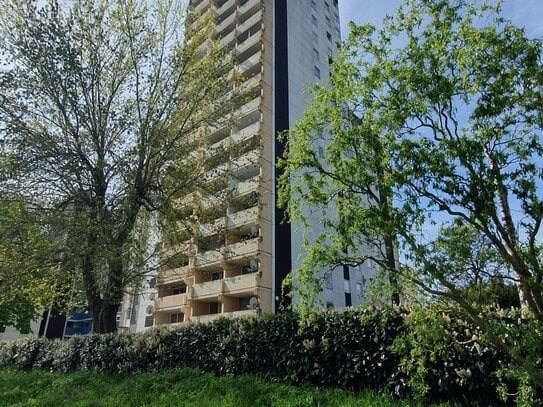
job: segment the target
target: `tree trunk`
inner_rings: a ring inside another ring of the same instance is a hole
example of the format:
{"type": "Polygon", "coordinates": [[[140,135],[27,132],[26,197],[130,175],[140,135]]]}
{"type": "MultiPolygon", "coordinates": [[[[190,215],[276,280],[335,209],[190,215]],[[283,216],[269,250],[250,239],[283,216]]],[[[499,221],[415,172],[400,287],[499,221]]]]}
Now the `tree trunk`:
{"type": "Polygon", "coordinates": [[[385,240],[386,262],[388,270],[389,280],[393,291],[391,295],[391,301],[392,305],[400,305],[400,296],[397,275],[397,262],[395,246],[395,238],[386,237],[385,240]]]}
{"type": "Polygon", "coordinates": [[[517,232],[512,218],[507,187],[503,183],[501,174],[494,157],[493,153],[487,149],[486,154],[490,170],[494,172],[495,176],[496,199],[497,199],[499,214],[504,231],[502,237],[507,255],[512,259],[513,269],[515,276],[515,282],[518,291],[521,309],[527,313],[532,307],[533,302],[531,297],[531,293],[526,280],[526,276],[524,268],[525,264],[519,257],[516,252],[517,238],[517,232]]]}
{"type": "Polygon", "coordinates": [[[101,305],[98,307],[96,315],[93,315],[93,331],[96,333],[110,333],[117,332],[117,320],[116,320],[118,309],[120,304],[112,304],[107,301],[102,301],[101,305]]]}

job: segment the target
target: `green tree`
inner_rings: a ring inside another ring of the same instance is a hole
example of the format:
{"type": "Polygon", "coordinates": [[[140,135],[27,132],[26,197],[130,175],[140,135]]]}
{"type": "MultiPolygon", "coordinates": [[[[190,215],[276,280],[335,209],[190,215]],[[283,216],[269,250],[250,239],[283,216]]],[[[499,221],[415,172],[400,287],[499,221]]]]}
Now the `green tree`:
{"type": "Polygon", "coordinates": [[[141,239],[148,231],[144,226],[149,213],[164,212],[175,207],[174,197],[193,186],[201,166],[186,157],[190,136],[204,124],[214,123],[231,109],[227,99],[223,97],[231,65],[216,41],[209,41],[213,24],[209,16],[190,15],[177,0],[140,1],[136,0],[93,0],[31,2],[20,0],[9,0],[0,5],[0,25],[3,68],[0,74],[0,130],[2,174],[2,188],[17,194],[52,214],[63,234],[63,261],[67,268],[79,271],[97,332],[116,331],[116,314],[125,288],[138,283],[143,273],[141,239]],[[185,30],[187,22],[196,29],[185,30]]]}
{"type": "Polygon", "coordinates": [[[543,304],[540,231],[543,209],[540,190],[543,171],[541,142],[543,85],[542,41],[528,39],[521,28],[515,27],[499,15],[499,8],[477,2],[408,0],[395,17],[388,17],[381,31],[372,26],[351,26],[351,33],[333,64],[329,84],[315,89],[314,98],[301,119],[286,137],[288,150],[281,165],[284,169],[280,187],[281,198],[292,220],[305,221],[304,207],[320,207],[324,212],[331,204],[339,215],[325,221],[325,231],[317,245],[308,245],[308,271],[314,265],[350,263],[358,264],[370,258],[386,269],[391,269],[384,253],[386,238],[393,236],[402,250],[402,272],[433,293],[451,296],[462,281],[446,270],[435,250],[450,256],[457,249],[471,251],[474,235],[483,238],[500,263],[510,269],[519,291],[521,303],[543,323],[543,304]],[[324,133],[328,139],[321,157],[317,152],[318,139],[324,133]],[[363,246],[372,248],[357,256],[363,246]]]}
{"type": "Polygon", "coordinates": [[[43,215],[26,206],[24,202],[2,197],[0,201],[0,326],[12,325],[23,332],[30,330],[30,322],[44,309],[48,309],[53,302],[61,306],[62,300],[62,294],[68,292],[74,282],[69,273],[61,269],[61,262],[60,241],[53,236],[53,231],[44,229],[43,215]]]}
{"type": "MultiPolygon", "coordinates": [[[[314,98],[301,119],[286,136],[287,150],[281,165],[284,171],[280,183],[280,198],[292,221],[308,222],[306,213],[320,209],[325,213],[332,207],[339,216],[324,219],[324,234],[306,244],[307,257],[300,271],[299,285],[310,280],[315,268],[346,263],[356,265],[372,259],[385,271],[417,284],[427,292],[456,302],[488,333],[497,332],[485,318],[485,307],[469,300],[462,290],[474,275],[468,259],[484,260],[482,272],[514,280],[525,315],[543,324],[543,280],[541,230],[543,211],[542,189],[543,167],[543,86],[542,41],[526,38],[525,32],[500,16],[500,8],[481,1],[407,0],[394,17],[387,17],[381,30],[371,25],[357,26],[351,23],[351,32],[333,63],[329,83],[314,89],[314,98]],[[400,252],[399,267],[391,268],[386,255],[387,239],[395,238],[400,252]],[[481,246],[476,240],[481,238],[488,247],[478,255],[472,251],[481,246]],[[318,141],[323,134],[327,143],[318,141]],[[461,251],[470,257],[462,259],[461,251]]],[[[498,335],[493,335],[494,343],[508,352],[507,346],[498,335]]]]}

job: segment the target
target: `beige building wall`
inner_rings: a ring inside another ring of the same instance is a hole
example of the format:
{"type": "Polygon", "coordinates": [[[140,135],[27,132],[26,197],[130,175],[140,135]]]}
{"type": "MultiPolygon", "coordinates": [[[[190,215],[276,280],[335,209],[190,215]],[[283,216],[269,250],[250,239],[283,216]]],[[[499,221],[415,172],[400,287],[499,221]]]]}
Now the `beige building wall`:
{"type": "Polygon", "coordinates": [[[197,136],[200,140],[200,151],[194,155],[211,162],[204,177],[215,193],[198,193],[193,198],[194,209],[208,213],[205,222],[194,225],[197,234],[183,245],[168,249],[187,253],[187,262],[172,268],[163,268],[158,276],[154,306],[155,325],[208,321],[220,316],[243,316],[272,311],[272,220],[274,208],[272,190],[274,168],[273,147],[273,68],[273,8],[270,1],[256,0],[202,0],[190,2],[193,8],[203,14],[212,13],[216,19],[215,38],[232,51],[237,72],[242,75],[242,84],[232,83],[232,90],[249,89],[249,100],[235,110],[233,124],[216,129],[212,128],[201,129],[197,136]]]}

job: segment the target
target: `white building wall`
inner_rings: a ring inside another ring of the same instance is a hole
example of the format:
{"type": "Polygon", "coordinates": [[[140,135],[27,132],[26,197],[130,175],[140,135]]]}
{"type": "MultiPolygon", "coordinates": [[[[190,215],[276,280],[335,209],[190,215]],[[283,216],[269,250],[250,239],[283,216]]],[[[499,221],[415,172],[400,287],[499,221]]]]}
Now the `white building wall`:
{"type": "MultiPolygon", "coordinates": [[[[337,44],[340,40],[339,10],[336,2],[332,0],[297,0],[288,2],[288,52],[289,64],[288,68],[289,92],[289,118],[291,128],[301,116],[311,95],[307,91],[313,84],[327,80],[330,73],[329,57],[337,56],[337,44]]],[[[346,306],[346,292],[350,292],[352,306],[359,305],[365,294],[365,284],[369,270],[366,265],[356,268],[349,268],[349,280],[345,281],[343,269],[339,267],[329,274],[327,282],[323,280],[323,291],[319,299],[325,308],[327,304],[340,309],[346,306]]],[[[291,252],[292,256],[292,269],[297,270],[305,254],[301,248],[304,231],[301,224],[294,223],[291,230],[292,238],[291,252]]],[[[311,213],[308,209],[305,214],[312,226],[311,230],[305,231],[308,236],[317,236],[323,232],[321,225],[322,216],[320,210],[311,213]]],[[[331,210],[328,216],[335,216],[331,210]]]]}

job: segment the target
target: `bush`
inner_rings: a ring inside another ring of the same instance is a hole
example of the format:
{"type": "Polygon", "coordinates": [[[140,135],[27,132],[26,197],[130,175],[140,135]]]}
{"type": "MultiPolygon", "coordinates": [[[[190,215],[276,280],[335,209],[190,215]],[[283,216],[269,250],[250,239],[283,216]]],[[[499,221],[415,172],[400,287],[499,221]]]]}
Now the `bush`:
{"type": "MultiPolygon", "coordinates": [[[[175,330],[159,328],[140,334],[114,334],[81,336],[62,341],[33,338],[10,342],[0,342],[0,367],[32,368],[68,372],[78,370],[87,370],[117,373],[133,373],[190,367],[219,375],[248,373],[258,375],[269,381],[296,384],[307,383],[322,387],[338,387],[356,390],[367,388],[394,393],[399,396],[416,396],[429,399],[477,399],[477,395],[497,395],[495,388],[526,391],[525,381],[511,380],[512,364],[476,327],[453,313],[445,313],[433,307],[423,309],[371,308],[341,312],[331,311],[312,314],[303,320],[296,314],[288,313],[245,319],[220,319],[207,324],[191,325],[175,330]]],[[[511,326],[497,324],[519,341],[523,329],[509,317],[511,326]]],[[[541,369],[541,346],[535,346],[532,352],[541,369]]],[[[534,331],[529,343],[536,340],[539,333],[534,331]]],[[[503,317],[496,315],[496,321],[503,317]]]]}

